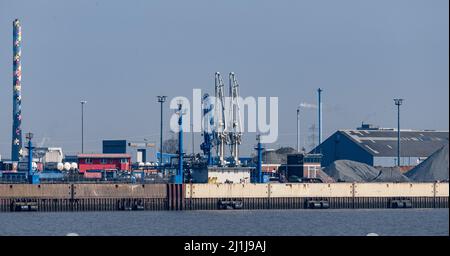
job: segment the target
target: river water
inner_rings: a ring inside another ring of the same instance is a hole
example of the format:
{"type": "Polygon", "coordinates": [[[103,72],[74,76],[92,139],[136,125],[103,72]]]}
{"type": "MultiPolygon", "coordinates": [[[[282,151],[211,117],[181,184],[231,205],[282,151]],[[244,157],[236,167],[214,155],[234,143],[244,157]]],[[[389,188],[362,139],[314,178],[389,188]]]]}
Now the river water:
{"type": "Polygon", "coordinates": [[[187,211],[174,212],[166,211],[117,212],[28,212],[0,213],[0,235],[17,235],[21,236],[38,235],[64,236],[70,233],[75,233],[81,236],[99,235],[128,236],[128,235],[147,236],[165,235],[170,236],[184,235],[189,236],[216,236],[220,235],[235,236],[317,236],[339,236],[343,235],[360,236],[365,236],[370,233],[375,233],[381,236],[440,235],[449,236],[449,209],[344,209],[306,210],[255,210],[187,211]]]}

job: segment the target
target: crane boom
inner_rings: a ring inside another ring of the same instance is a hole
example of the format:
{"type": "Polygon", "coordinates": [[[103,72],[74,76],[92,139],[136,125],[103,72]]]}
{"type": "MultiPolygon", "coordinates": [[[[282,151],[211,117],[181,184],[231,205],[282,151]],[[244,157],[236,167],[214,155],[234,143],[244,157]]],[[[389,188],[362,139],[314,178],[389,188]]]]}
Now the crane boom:
{"type": "Polygon", "coordinates": [[[215,72],[215,118],[217,125],[214,134],[214,140],[216,147],[216,151],[219,161],[219,166],[225,166],[225,145],[228,143],[227,128],[225,112],[225,104],[224,85],[223,81],[219,72],[215,72]]]}
{"type": "Polygon", "coordinates": [[[229,82],[230,104],[230,126],[229,135],[230,147],[232,159],[232,165],[236,166],[240,166],[239,155],[239,146],[242,142],[242,135],[241,118],[239,102],[239,84],[233,71],[229,75],[229,82]]]}

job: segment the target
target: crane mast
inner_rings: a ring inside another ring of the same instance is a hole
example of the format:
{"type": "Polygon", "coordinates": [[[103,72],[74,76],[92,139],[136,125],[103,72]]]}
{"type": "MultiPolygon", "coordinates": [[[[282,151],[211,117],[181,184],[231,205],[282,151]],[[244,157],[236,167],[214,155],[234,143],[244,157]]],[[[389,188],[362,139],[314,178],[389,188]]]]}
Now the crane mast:
{"type": "Polygon", "coordinates": [[[229,82],[230,104],[230,130],[228,131],[230,148],[231,152],[232,162],[231,164],[234,166],[240,166],[239,155],[239,146],[242,142],[242,136],[241,119],[239,101],[239,85],[236,78],[234,71],[229,74],[229,82]]]}
{"type": "Polygon", "coordinates": [[[214,142],[216,149],[217,156],[219,160],[218,165],[223,167],[225,164],[225,146],[228,142],[227,129],[225,113],[225,102],[224,89],[224,85],[223,81],[219,72],[215,72],[215,77],[215,118],[217,126],[214,132],[214,142]]]}

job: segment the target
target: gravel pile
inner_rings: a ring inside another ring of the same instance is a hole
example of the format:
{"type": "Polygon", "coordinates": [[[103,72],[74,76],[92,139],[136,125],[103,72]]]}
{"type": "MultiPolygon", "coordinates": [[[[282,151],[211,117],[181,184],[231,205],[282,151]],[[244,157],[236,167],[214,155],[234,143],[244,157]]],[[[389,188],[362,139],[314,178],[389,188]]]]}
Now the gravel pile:
{"type": "Polygon", "coordinates": [[[324,169],[325,173],[331,177],[338,182],[367,182],[373,180],[379,175],[380,171],[373,167],[366,164],[354,161],[348,160],[337,160],[332,163],[324,169]]]}
{"type": "Polygon", "coordinates": [[[395,167],[390,167],[377,169],[364,163],[348,160],[337,160],[324,169],[325,173],[331,177],[338,182],[407,182],[409,181],[408,177],[407,177],[400,172],[399,168],[395,167]]]}
{"type": "Polygon", "coordinates": [[[382,168],[378,168],[379,172],[379,175],[371,182],[409,182],[410,180],[409,178],[402,174],[399,167],[380,167],[382,168]]]}
{"type": "Polygon", "coordinates": [[[449,180],[449,145],[448,143],[430,156],[424,161],[408,172],[405,175],[414,181],[421,182],[447,181],[449,180]]]}

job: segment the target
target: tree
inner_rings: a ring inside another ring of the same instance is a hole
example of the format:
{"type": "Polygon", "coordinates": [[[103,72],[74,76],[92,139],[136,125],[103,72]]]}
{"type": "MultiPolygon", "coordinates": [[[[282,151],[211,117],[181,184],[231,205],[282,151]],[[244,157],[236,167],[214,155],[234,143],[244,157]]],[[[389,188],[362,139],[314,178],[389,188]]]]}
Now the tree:
{"type": "Polygon", "coordinates": [[[165,153],[176,154],[178,151],[178,138],[172,134],[170,138],[163,141],[163,152],[165,153]]]}

